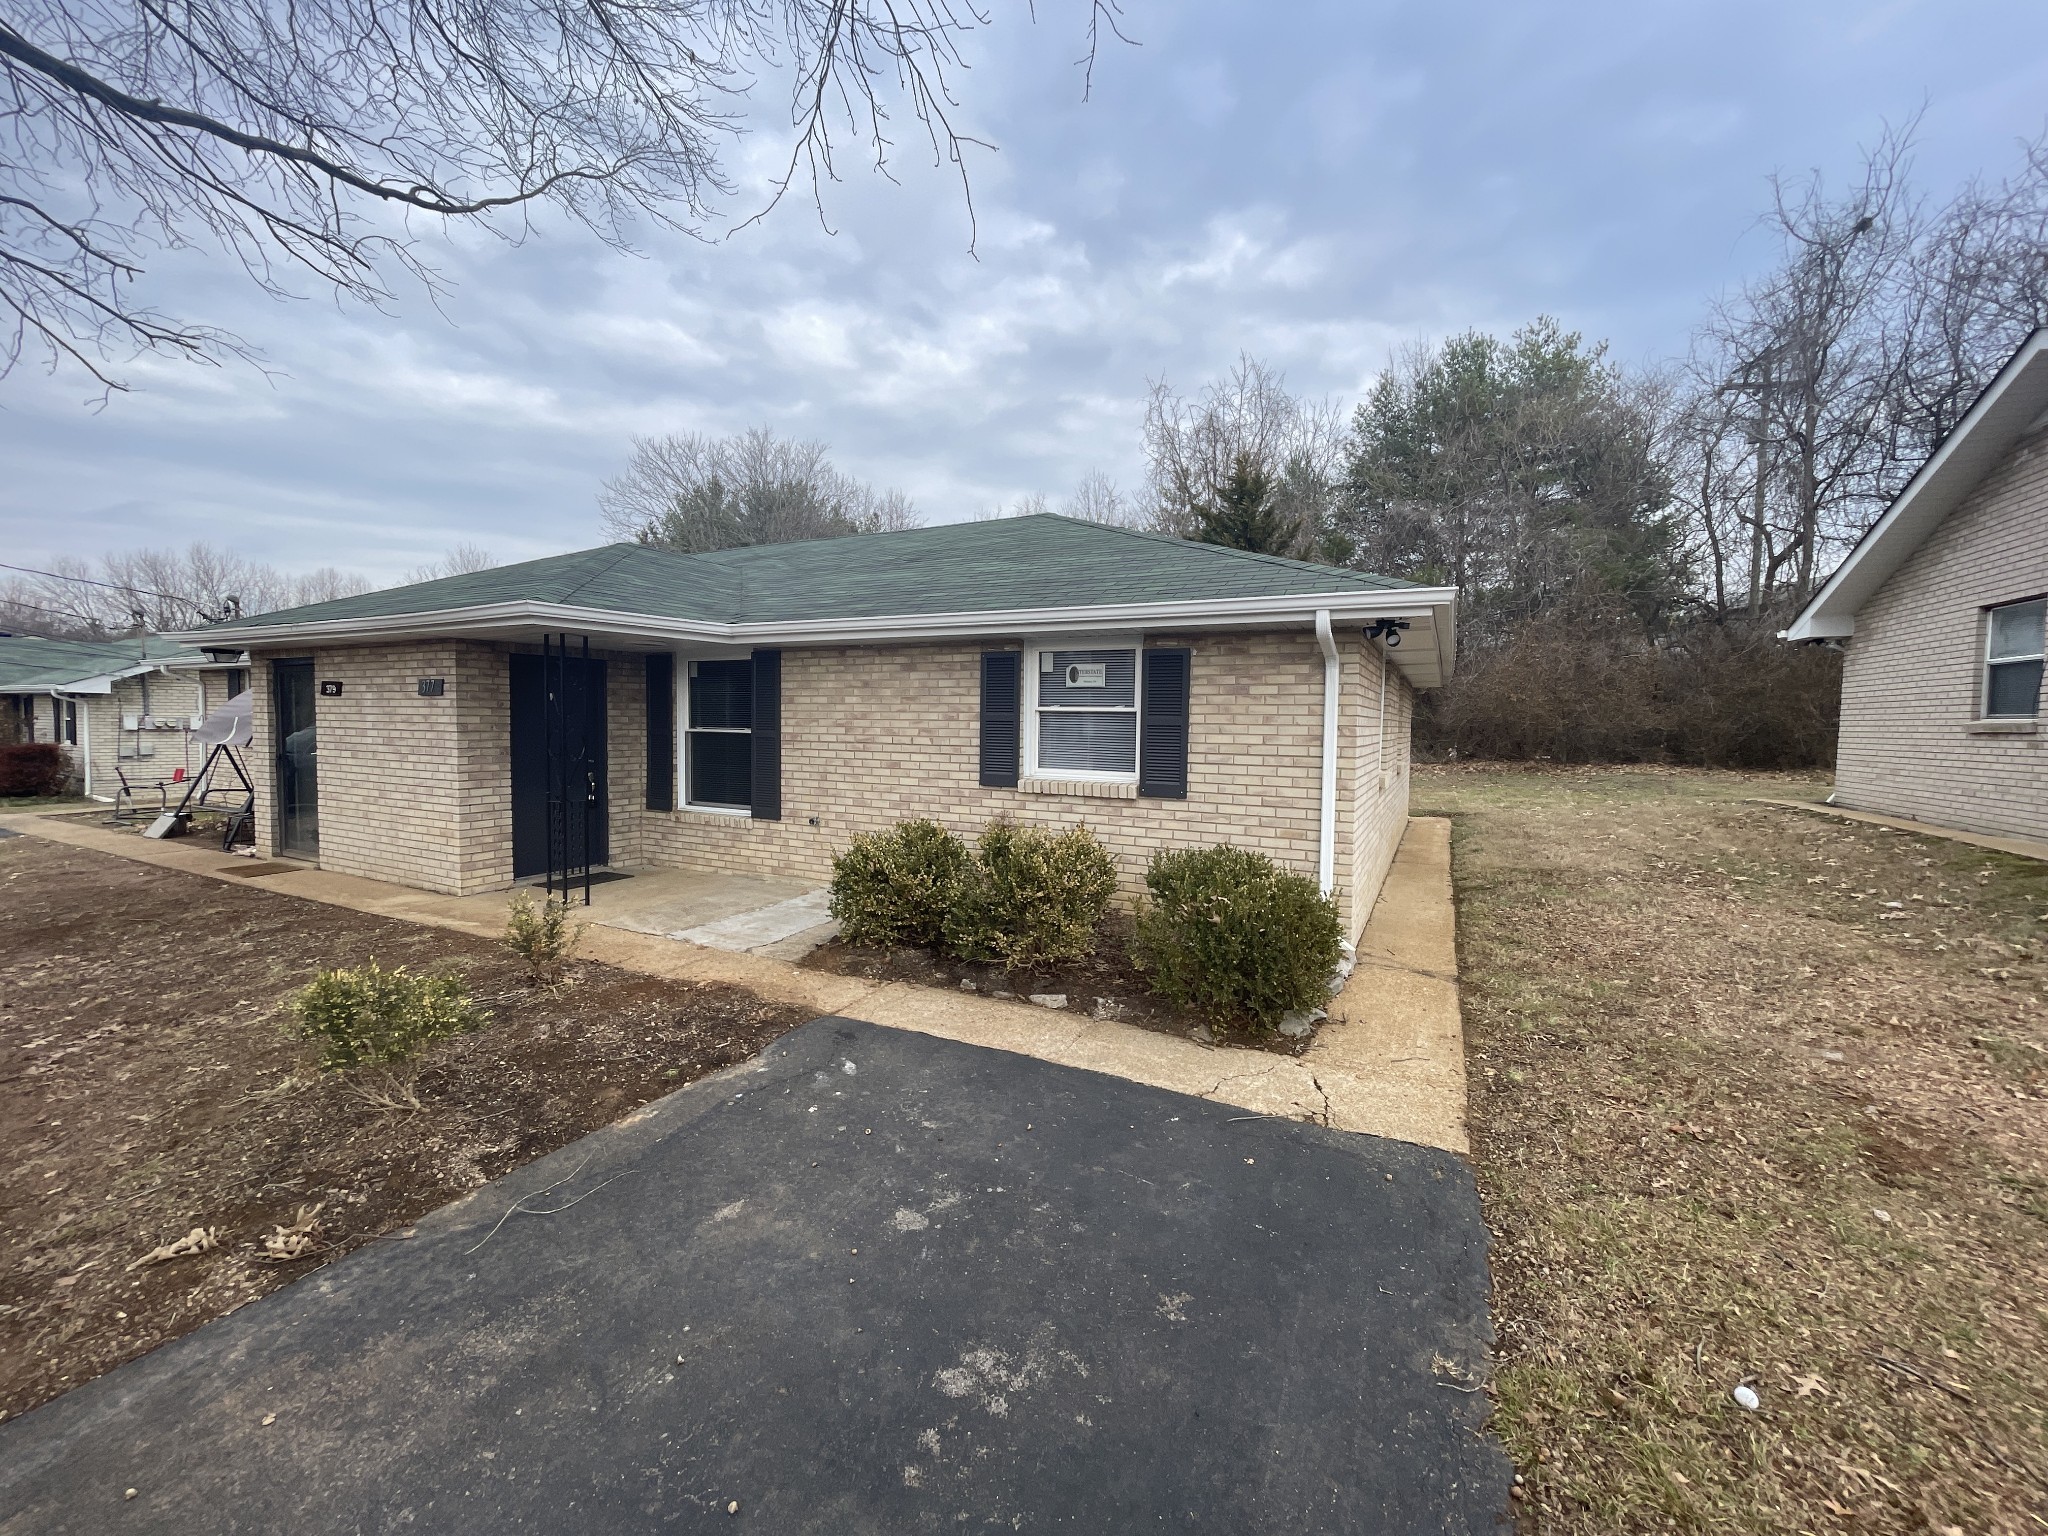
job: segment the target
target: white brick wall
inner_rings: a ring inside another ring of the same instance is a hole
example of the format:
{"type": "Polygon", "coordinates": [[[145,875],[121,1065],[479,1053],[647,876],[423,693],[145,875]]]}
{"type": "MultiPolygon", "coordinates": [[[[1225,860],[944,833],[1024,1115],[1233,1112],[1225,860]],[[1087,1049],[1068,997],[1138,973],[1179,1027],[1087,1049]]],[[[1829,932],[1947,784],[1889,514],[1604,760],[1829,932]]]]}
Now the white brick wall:
{"type": "Polygon", "coordinates": [[[1846,652],[1836,781],[1839,804],[1980,832],[2048,837],[2048,736],[1973,734],[1981,703],[1986,607],[2048,593],[2048,431],[2026,437],[1863,606],[1846,652]]]}

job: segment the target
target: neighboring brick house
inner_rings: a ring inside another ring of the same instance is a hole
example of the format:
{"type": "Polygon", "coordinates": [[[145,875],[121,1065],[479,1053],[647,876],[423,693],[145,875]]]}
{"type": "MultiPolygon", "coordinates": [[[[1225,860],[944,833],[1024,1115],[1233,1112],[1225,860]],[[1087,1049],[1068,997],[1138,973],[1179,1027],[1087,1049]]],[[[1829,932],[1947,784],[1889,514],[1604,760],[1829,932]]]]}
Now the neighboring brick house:
{"type": "Polygon", "coordinates": [[[1838,642],[1846,651],[1834,803],[1966,830],[2048,839],[2048,739],[2040,727],[2045,617],[2048,613],[2048,331],[2034,333],[1791,625],[1786,640],[1838,642]]]}
{"type": "Polygon", "coordinates": [[[622,544],[241,620],[185,638],[247,648],[254,668],[258,844],[264,854],[316,857],[322,867],[456,894],[499,889],[584,858],[594,865],[676,867],[823,881],[852,835],[926,816],[970,835],[994,817],[1057,828],[1085,822],[1114,854],[1126,893],[1137,891],[1152,850],[1227,842],[1260,849],[1335,894],[1354,934],[1363,924],[1406,822],[1412,697],[1444,680],[1454,650],[1451,591],[1043,515],[698,555],[622,544]]]}
{"type": "Polygon", "coordinates": [[[70,641],[28,636],[0,636],[0,706],[13,739],[59,743],[72,766],[75,789],[98,800],[114,801],[123,775],[135,786],[153,785],[182,768],[194,774],[204,765],[205,749],[191,742],[191,727],[246,682],[247,668],[235,658],[218,659],[156,636],[104,641],[70,641]]]}

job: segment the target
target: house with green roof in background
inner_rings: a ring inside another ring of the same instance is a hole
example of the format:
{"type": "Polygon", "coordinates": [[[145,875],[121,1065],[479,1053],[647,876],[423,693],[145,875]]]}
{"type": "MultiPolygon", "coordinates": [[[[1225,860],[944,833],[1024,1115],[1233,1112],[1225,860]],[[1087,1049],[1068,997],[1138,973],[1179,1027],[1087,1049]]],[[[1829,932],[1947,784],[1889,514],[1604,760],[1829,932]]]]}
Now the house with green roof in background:
{"type": "Polygon", "coordinates": [[[586,869],[681,868],[822,882],[853,835],[924,817],[970,835],[993,818],[1057,828],[1085,822],[1115,856],[1126,892],[1136,892],[1153,850],[1227,842],[1256,849],[1315,879],[1336,898],[1354,937],[1364,923],[1406,823],[1412,701],[1449,676],[1455,643],[1453,591],[1049,515],[693,554],[625,543],[237,620],[178,637],[215,655],[247,653],[252,671],[258,851],[458,896],[586,869]]]}
{"type": "Polygon", "coordinates": [[[210,655],[159,636],[68,641],[27,635],[0,635],[0,740],[54,743],[63,748],[78,793],[109,802],[116,800],[123,778],[139,788],[169,781],[180,768],[192,775],[202,767],[206,752],[190,736],[200,719],[246,687],[247,668],[236,651],[210,655]]]}

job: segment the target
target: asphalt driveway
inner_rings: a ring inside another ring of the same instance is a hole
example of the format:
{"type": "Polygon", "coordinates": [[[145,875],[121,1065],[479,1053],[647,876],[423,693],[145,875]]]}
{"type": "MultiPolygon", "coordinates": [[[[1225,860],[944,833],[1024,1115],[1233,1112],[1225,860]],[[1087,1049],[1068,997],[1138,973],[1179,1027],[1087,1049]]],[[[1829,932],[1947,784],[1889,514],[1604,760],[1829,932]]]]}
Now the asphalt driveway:
{"type": "Polygon", "coordinates": [[[682,1091],[433,1215],[408,1239],[378,1243],[0,1428],[0,1532],[376,1532],[605,1533],[710,1529],[849,1533],[957,1530],[1491,1532],[1507,1505],[1508,1463],[1483,1427],[1488,1292],[1484,1230],[1469,1172],[1451,1153],[1273,1119],[1068,1067],[828,1018],[785,1037],[754,1063],[682,1091]]]}

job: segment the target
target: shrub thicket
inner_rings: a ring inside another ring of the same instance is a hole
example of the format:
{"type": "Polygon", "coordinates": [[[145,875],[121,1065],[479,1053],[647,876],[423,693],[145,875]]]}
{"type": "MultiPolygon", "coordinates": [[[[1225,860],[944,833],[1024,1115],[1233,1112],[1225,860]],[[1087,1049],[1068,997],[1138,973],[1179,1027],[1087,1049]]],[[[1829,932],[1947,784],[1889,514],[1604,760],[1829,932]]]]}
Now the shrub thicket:
{"type": "Polygon", "coordinates": [[[1788,645],[1775,637],[1789,614],[1690,622],[1654,640],[1636,618],[1593,605],[1572,603],[1531,621],[1495,648],[1465,653],[1449,686],[1420,700],[1414,733],[1418,755],[1571,762],[1677,762],[1698,766],[1756,769],[1818,767],[1833,763],[1839,705],[1840,655],[1821,647],[1788,645]]]}
{"type": "Polygon", "coordinates": [[[54,797],[64,794],[70,786],[71,770],[60,748],[54,743],[25,743],[0,746],[0,797],[54,797]]]}
{"type": "Polygon", "coordinates": [[[1084,825],[1059,834],[998,821],[987,826],[958,881],[944,923],[944,946],[962,958],[1002,965],[1008,971],[1087,956],[1095,945],[1095,932],[1116,890],[1115,866],[1108,853],[1084,825]]]}
{"type": "Polygon", "coordinates": [[[1342,933],[1336,907],[1307,877],[1281,869],[1264,855],[1225,845],[1207,848],[1154,853],[1146,877],[1148,897],[1138,912],[1133,958],[1160,994],[1180,1006],[1196,1008],[1223,1023],[1249,1019],[1270,1029],[1289,1011],[1316,1009],[1328,1000],[1330,983],[1342,956],[1342,933]]]}
{"type": "Polygon", "coordinates": [[[410,1058],[431,1041],[478,1028],[490,1017],[470,1000],[460,979],[451,975],[421,976],[402,966],[386,971],[373,961],[360,968],[323,971],[294,997],[292,1007],[300,1034],[318,1046],[323,1070],[389,1064],[410,1058]]]}
{"type": "Polygon", "coordinates": [[[525,963],[528,982],[537,985],[552,985],[560,980],[565,965],[582,939],[583,925],[570,921],[567,899],[550,895],[537,905],[530,891],[521,891],[510,904],[504,945],[525,963]]]}
{"type": "Polygon", "coordinates": [[[842,936],[850,943],[881,946],[902,945],[937,947],[943,942],[946,915],[954,901],[961,874],[970,861],[970,853],[960,838],[930,820],[905,821],[884,832],[855,836],[846,851],[834,858],[829,910],[840,923],[842,936]]]}

